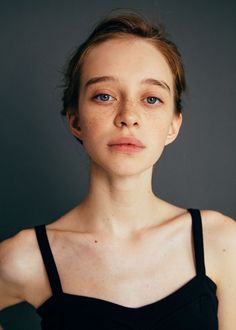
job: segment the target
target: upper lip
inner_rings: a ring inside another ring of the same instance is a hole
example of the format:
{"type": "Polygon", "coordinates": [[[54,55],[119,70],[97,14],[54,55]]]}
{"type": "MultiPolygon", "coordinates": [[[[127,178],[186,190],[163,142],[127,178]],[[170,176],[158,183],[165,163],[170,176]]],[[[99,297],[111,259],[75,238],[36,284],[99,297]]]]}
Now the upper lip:
{"type": "Polygon", "coordinates": [[[135,146],[141,147],[145,147],[145,146],[141,141],[134,137],[130,136],[131,137],[122,137],[112,140],[108,145],[126,144],[131,144],[135,146]]]}

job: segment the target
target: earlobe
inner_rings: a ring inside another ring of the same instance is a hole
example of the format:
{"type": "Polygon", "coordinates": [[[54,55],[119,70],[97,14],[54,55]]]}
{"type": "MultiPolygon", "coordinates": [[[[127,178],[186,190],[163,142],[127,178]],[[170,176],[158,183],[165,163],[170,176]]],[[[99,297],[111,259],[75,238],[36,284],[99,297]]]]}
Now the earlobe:
{"type": "Polygon", "coordinates": [[[183,118],[182,117],[182,113],[178,113],[180,114],[175,115],[170,126],[166,141],[165,146],[171,143],[177,138],[180,128],[181,127],[183,118]]]}
{"type": "Polygon", "coordinates": [[[80,127],[78,114],[71,113],[70,111],[67,111],[66,116],[68,121],[69,127],[73,135],[81,140],[82,140],[82,134],[81,127],[80,127]]]}

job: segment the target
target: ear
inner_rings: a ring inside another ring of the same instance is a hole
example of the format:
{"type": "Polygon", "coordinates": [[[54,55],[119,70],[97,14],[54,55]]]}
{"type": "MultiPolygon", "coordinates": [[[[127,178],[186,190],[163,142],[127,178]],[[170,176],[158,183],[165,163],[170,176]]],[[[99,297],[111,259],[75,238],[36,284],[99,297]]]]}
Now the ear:
{"type": "Polygon", "coordinates": [[[166,140],[165,145],[165,146],[171,143],[177,138],[182,122],[183,118],[182,117],[182,113],[177,113],[179,114],[174,114],[173,119],[170,126],[166,140]]]}
{"type": "Polygon", "coordinates": [[[73,135],[81,140],[82,140],[82,131],[80,126],[79,115],[79,114],[73,111],[67,111],[66,116],[68,121],[69,127],[73,135]]]}

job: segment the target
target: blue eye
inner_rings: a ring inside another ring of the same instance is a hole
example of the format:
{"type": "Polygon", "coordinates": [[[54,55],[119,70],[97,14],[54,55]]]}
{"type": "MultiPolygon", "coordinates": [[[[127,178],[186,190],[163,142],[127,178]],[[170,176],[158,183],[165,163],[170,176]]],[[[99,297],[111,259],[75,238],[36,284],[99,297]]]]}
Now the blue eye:
{"type": "MultiPolygon", "coordinates": [[[[111,100],[108,98],[113,96],[110,95],[105,93],[101,93],[96,95],[92,98],[95,99],[99,100],[100,98],[100,101],[105,102],[111,100]]],[[[158,104],[163,102],[158,98],[153,96],[150,96],[146,98],[152,102],[148,102],[148,103],[153,105],[158,104]]]]}
{"type": "Polygon", "coordinates": [[[152,96],[146,98],[150,100],[151,98],[151,102],[148,104],[154,104],[161,103],[162,102],[159,98],[152,96]],[[155,101],[159,101],[156,103],[155,102],[155,101]]]}
{"type": "Polygon", "coordinates": [[[99,98],[97,97],[101,97],[102,95],[102,98],[100,98],[101,101],[108,101],[110,96],[109,94],[98,94],[92,98],[97,99],[99,98]],[[104,97],[105,95],[105,99],[104,97]]]}

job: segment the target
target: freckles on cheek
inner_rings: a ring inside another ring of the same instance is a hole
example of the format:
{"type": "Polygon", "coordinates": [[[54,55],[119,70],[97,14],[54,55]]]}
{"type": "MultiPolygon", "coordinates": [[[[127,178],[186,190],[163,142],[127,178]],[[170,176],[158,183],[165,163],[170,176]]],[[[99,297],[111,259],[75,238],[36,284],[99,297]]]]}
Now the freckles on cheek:
{"type": "Polygon", "coordinates": [[[84,128],[85,130],[85,134],[90,136],[96,134],[96,133],[99,129],[100,124],[99,123],[98,121],[94,120],[88,120],[85,124],[84,128]]]}

